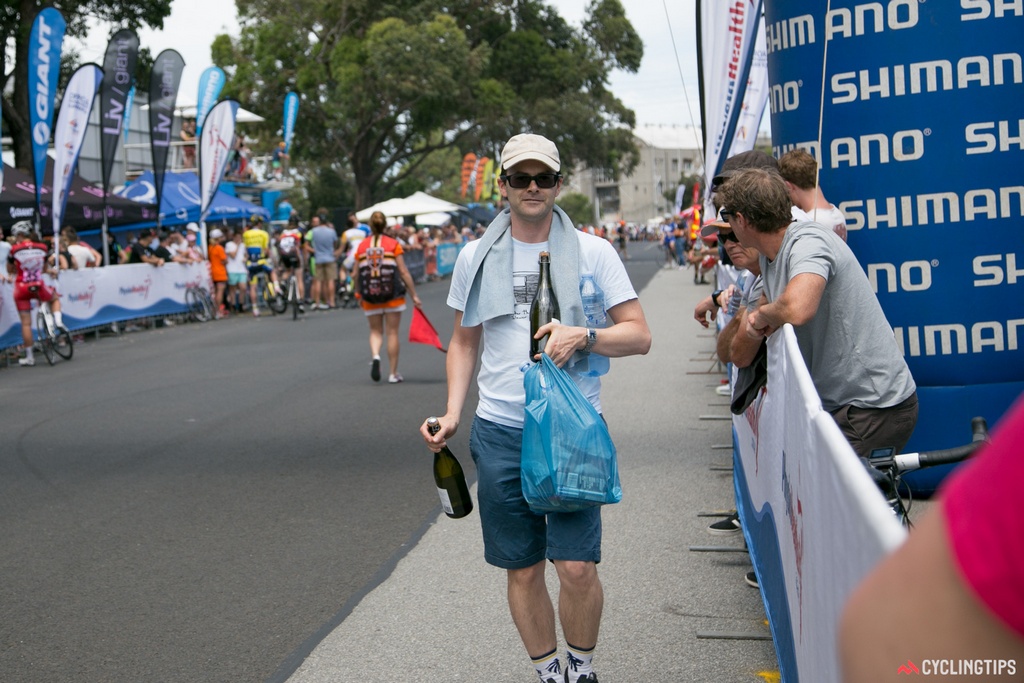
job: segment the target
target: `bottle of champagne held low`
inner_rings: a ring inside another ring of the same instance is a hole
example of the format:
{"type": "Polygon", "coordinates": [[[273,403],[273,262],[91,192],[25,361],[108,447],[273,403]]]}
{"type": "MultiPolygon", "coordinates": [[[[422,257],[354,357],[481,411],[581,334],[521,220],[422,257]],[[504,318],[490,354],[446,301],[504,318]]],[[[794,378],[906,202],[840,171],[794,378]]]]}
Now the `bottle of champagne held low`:
{"type": "Polygon", "coordinates": [[[530,310],[530,359],[534,360],[535,356],[544,350],[548,337],[544,336],[540,339],[533,339],[540,327],[560,317],[559,306],[553,289],[550,271],[550,254],[542,251],[539,256],[540,274],[537,291],[530,310]]]}
{"type": "MultiPolygon", "coordinates": [[[[470,514],[474,508],[462,467],[452,452],[445,446],[438,452],[434,454],[434,461],[433,465],[434,477],[443,509],[446,515],[452,518],[461,518],[470,514]]],[[[430,417],[427,421],[428,431],[432,434],[436,434],[440,427],[437,417],[430,417]]]]}

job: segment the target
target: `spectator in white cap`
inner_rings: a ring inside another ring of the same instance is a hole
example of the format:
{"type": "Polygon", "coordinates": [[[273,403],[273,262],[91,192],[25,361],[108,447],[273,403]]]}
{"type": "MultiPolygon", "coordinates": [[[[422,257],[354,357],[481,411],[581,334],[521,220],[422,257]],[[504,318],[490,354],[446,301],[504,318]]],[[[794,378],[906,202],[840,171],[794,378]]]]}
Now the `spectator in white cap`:
{"type": "MultiPolygon", "coordinates": [[[[455,310],[454,330],[447,357],[447,411],[439,420],[441,429],[432,436],[424,421],[420,432],[431,450],[438,451],[458,429],[472,378],[476,374],[480,396],[470,436],[470,452],[477,466],[479,507],[487,563],[506,570],[509,607],[522,642],[542,683],[598,683],[592,665],[603,605],[603,589],[595,567],[601,558],[601,507],[571,513],[539,514],[530,510],[519,485],[525,402],[521,365],[530,359],[530,304],[537,290],[540,252],[550,253],[553,284],[562,319],[540,327],[534,338],[548,337],[543,351],[560,367],[593,351],[613,357],[647,353],[651,339],[645,316],[620,259],[610,241],[576,230],[568,216],[554,204],[562,185],[559,151],[553,142],[538,134],[520,134],[509,139],[502,152],[499,189],[509,208],[497,215],[480,239],[468,242],[457,257],[447,304],[455,310]],[[590,273],[604,292],[609,327],[588,330],[579,289],[580,275],[590,273]],[[544,579],[548,560],[554,564],[560,585],[559,614],[567,648],[564,673],[559,659],[555,611],[544,579]],[[478,356],[482,367],[475,373],[478,356]]],[[[600,412],[600,377],[577,377],[578,386],[600,412]]]]}

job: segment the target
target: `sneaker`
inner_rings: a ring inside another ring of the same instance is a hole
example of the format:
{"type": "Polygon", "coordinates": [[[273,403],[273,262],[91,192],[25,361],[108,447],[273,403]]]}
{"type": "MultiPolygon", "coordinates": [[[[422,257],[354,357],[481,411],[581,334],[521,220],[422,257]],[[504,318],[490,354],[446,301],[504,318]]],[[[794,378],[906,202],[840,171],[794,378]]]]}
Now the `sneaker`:
{"type": "Polygon", "coordinates": [[[759,588],[758,580],[755,571],[751,571],[746,573],[744,577],[744,581],[750,586],[755,588],[759,588]]]}
{"type": "Polygon", "coordinates": [[[708,526],[708,532],[714,535],[730,535],[735,534],[741,531],[741,526],[737,514],[733,514],[726,518],[712,524],[708,526]]]}
{"type": "Polygon", "coordinates": [[[298,309],[299,313],[304,314],[306,311],[304,305],[300,303],[298,306],[298,309]]]}
{"type": "Polygon", "coordinates": [[[404,381],[404,378],[400,374],[396,373],[390,375],[388,381],[390,383],[400,383],[404,381]]]}
{"type": "Polygon", "coordinates": [[[20,366],[34,366],[35,362],[34,358],[29,358],[19,358],[18,362],[20,366]]]}
{"type": "Polygon", "coordinates": [[[578,678],[574,683],[598,683],[598,679],[596,673],[592,672],[589,674],[585,675],[578,678]]]}
{"type": "Polygon", "coordinates": [[[330,306],[326,304],[321,303],[316,307],[320,310],[330,310],[330,306]]]}
{"type": "Polygon", "coordinates": [[[379,382],[381,378],[380,365],[380,358],[373,358],[371,365],[371,377],[374,382],[379,382]]]}
{"type": "Polygon", "coordinates": [[[731,396],[731,387],[728,385],[722,385],[716,388],[716,394],[723,396],[731,396]]]}
{"type": "Polygon", "coordinates": [[[260,312],[258,308],[253,308],[252,311],[253,315],[256,319],[260,317],[260,312]]]}

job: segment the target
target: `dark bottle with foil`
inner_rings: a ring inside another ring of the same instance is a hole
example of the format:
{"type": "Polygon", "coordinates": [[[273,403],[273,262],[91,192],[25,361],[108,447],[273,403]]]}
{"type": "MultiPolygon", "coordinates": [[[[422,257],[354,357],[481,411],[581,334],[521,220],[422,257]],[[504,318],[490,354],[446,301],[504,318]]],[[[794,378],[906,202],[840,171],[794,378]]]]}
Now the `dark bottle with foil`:
{"type": "Polygon", "coordinates": [[[560,316],[559,307],[553,288],[550,272],[550,256],[548,252],[541,252],[539,256],[540,274],[537,291],[530,310],[530,359],[532,360],[544,350],[548,337],[547,335],[539,339],[534,338],[539,328],[553,320],[557,320],[560,316]]]}
{"type": "MultiPolygon", "coordinates": [[[[461,518],[470,514],[474,508],[461,464],[446,445],[440,451],[434,454],[434,477],[443,509],[446,515],[452,518],[461,518]]],[[[436,434],[440,428],[437,417],[430,417],[427,421],[428,431],[432,434],[436,434]]]]}

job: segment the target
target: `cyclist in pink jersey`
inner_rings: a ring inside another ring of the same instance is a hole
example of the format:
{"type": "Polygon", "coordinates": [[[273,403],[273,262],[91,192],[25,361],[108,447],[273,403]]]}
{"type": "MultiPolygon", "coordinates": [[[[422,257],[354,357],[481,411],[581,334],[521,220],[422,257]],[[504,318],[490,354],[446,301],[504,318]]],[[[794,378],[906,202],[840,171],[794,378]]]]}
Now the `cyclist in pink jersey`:
{"type": "Polygon", "coordinates": [[[55,273],[47,264],[48,246],[34,239],[37,235],[34,227],[30,221],[19,221],[12,226],[12,234],[17,240],[10,252],[7,266],[8,272],[15,275],[14,298],[21,324],[25,358],[19,359],[19,364],[23,366],[34,366],[33,333],[31,319],[32,300],[49,303],[58,327],[63,327],[59,298],[55,290],[44,282],[42,275],[55,273]]]}

